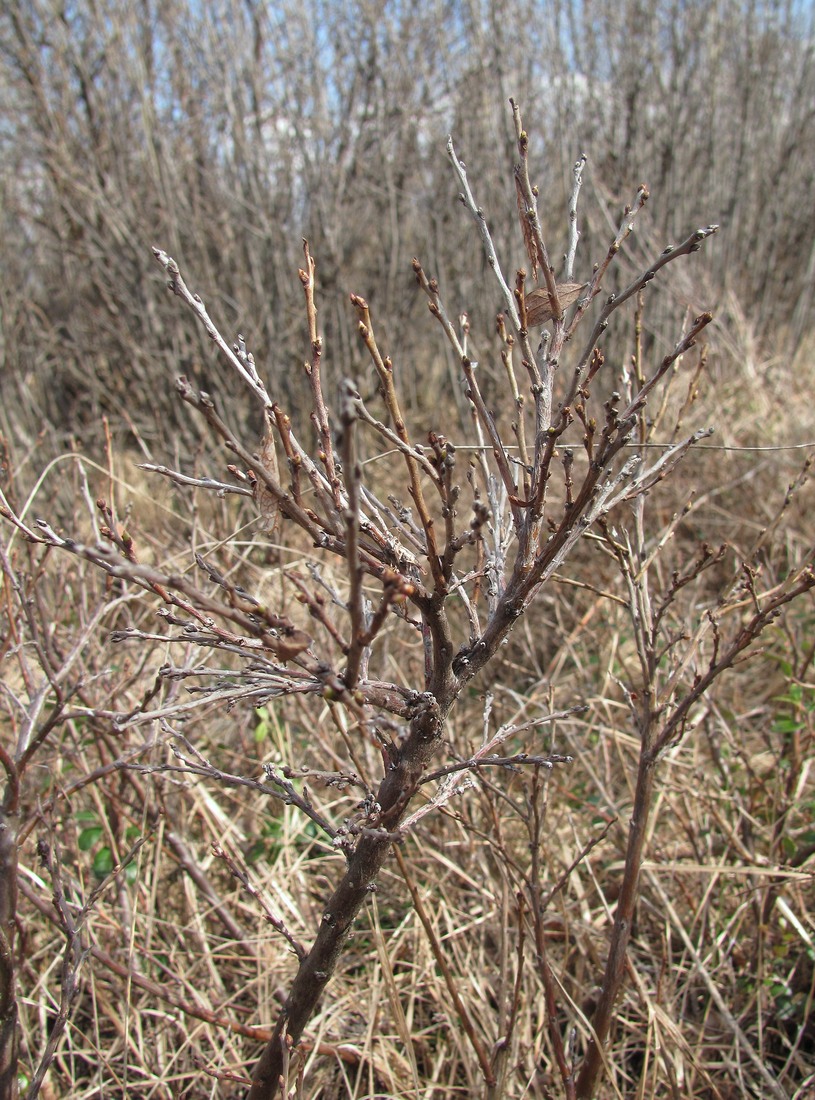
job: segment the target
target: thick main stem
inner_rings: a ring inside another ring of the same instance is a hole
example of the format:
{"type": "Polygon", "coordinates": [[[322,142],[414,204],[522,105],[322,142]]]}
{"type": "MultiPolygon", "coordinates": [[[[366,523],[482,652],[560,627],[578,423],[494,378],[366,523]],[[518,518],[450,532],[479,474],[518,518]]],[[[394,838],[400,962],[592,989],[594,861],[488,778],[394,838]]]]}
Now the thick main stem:
{"type": "Polygon", "coordinates": [[[349,859],[347,870],[327,905],[314,944],[300,966],[270,1039],[256,1067],[247,1100],[272,1100],[277,1094],[290,1046],[297,1043],[335,969],[337,961],[357,915],[372,887],[394,841],[394,835],[409,805],[428,763],[441,739],[444,718],[454,699],[448,696],[444,710],[424,696],[412,721],[409,735],[379,787],[377,799],[382,811],[378,825],[362,836],[349,859]]]}
{"type": "Polygon", "coordinates": [[[635,908],[639,895],[639,882],[653,802],[654,778],[656,759],[652,749],[655,733],[653,716],[649,715],[643,732],[632,814],[630,821],[624,873],[603,980],[599,1003],[592,1019],[593,1035],[589,1041],[576,1083],[575,1092],[577,1100],[589,1100],[593,1096],[604,1062],[602,1049],[608,1037],[613,1017],[614,1007],[622,985],[635,908]]]}
{"type": "Polygon", "coordinates": [[[0,810],[0,1100],[16,1100],[18,1093],[18,1043],[15,957],[14,952],[17,892],[17,814],[4,806],[0,810]]]}

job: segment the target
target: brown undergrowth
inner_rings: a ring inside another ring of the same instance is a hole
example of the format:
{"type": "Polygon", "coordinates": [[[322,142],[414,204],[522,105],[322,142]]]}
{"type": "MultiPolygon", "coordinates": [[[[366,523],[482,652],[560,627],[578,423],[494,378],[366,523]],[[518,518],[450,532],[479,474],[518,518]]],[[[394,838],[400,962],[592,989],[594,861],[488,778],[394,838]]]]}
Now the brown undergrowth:
{"type": "MultiPolygon", "coordinates": [[[[702,349],[688,342],[667,373],[667,396],[636,404],[649,380],[641,288],[618,341],[627,349],[599,377],[608,439],[617,431],[616,402],[633,408],[627,446],[649,457],[716,419],[715,436],[695,436],[682,461],[596,519],[476,679],[463,676],[468,608],[455,620],[459,691],[408,807],[383,838],[373,797],[405,730],[366,724],[354,708],[428,680],[428,648],[395,612],[383,617],[375,633],[378,681],[367,678],[349,549],[333,560],[306,535],[318,505],[305,492],[264,502],[255,484],[269,466],[253,452],[217,451],[217,469],[159,472],[147,486],[113,448],[97,466],[73,455],[32,487],[8,455],[5,466],[3,759],[15,798],[3,805],[19,834],[19,899],[4,934],[16,961],[20,1090],[55,1096],[243,1097],[254,1061],[289,1009],[292,987],[360,841],[369,835],[392,848],[283,1073],[286,1095],[316,1098],[662,1097],[806,1096],[813,1083],[813,747],[812,604],[806,567],[814,550],[806,451],[759,449],[815,439],[815,418],[796,394],[808,361],[760,360],[749,331],[722,327],[702,349]],[[314,634],[362,671],[346,697],[331,665],[302,665],[314,634]],[[271,691],[246,657],[260,638],[293,676],[286,691],[271,691]],[[275,529],[275,511],[295,505],[306,519],[275,529]],[[439,796],[454,768],[467,774],[454,794],[439,796]],[[476,757],[501,732],[500,759],[476,757]]],[[[598,453],[585,440],[603,429],[575,408],[574,452],[557,449],[546,509],[563,526],[598,453]]],[[[399,440],[388,455],[368,440],[358,458],[377,502],[391,490],[399,440]]],[[[485,436],[460,461],[459,478],[474,486],[491,419],[470,373],[473,415],[485,436]]],[[[335,446],[353,497],[349,418],[332,437],[314,403],[324,468],[335,446]]],[[[475,540],[460,547],[471,603],[483,600],[475,540]]],[[[535,486],[530,471],[518,475],[515,523],[520,538],[535,486]]],[[[509,398],[493,419],[500,439],[519,439],[509,398]]],[[[420,546],[432,529],[418,509],[399,529],[420,546]]],[[[363,507],[339,495],[350,544],[363,507]]],[[[378,351],[364,301],[355,301],[373,358],[378,351]]],[[[360,588],[373,607],[382,591],[369,572],[360,588]]],[[[307,252],[306,302],[313,309],[314,279],[307,252]]],[[[214,425],[206,394],[190,401],[214,425]]],[[[430,452],[400,442],[414,465],[430,452]]],[[[438,313],[439,290],[417,270],[438,313]]],[[[398,435],[396,405],[386,395],[383,405],[398,435]]]]}
{"type": "MultiPolygon", "coordinates": [[[[374,903],[358,923],[332,989],[310,1029],[302,1067],[312,1097],[467,1097],[479,1090],[479,1068],[432,950],[442,950],[464,1009],[490,1052],[514,1015],[511,1044],[505,1053],[506,1095],[557,1096],[544,1024],[545,992],[531,970],[519,899],[528,854],[530,801],[547,800],[548,835],[542,852],[547,886],[552,889],[593,840],[599,843],[576,865],[546,912],[544,942],[562,989],[563,1027],[573,1013],[589,1012],[597,995],[597,966],[617,894],[624,851],[621,823],[630,809],[630,775],[636,752],[616,678],[629,659],[623,614],[607,599],[560,585],[537,626],[507,654],[494,694],[508,712],[548,702],[550,682],[591,702],[586,720],[559,728],[553,742],[575,762],[538,787],[517,769],[475,786],[439,815],[429,815],[382,877],[374,903]],[[405,886],[416,889],[428,928],[420,921],[405,886]],[[523,995],[515,992],[520,958],[525,959],[523,995]]],[[[267,906],[303,939],[320,916],[322,894],[339,860],[289,806],[271,815],[265,798],[150,773],[150,764],[168,758],[159,742],[145,750],[138,730],[113,737],[76,718],[53,746],[26,807],[31,831],[23,845],[22,913],[26,956],[22,979],[28,989],[21,1016],[24,1072],[41,1048],[44,1022],[55,1011],[62,942],[38,867],[35,838],[44,836],[63,856],[79,891],[89,891],[128,844],[129,833],[150,836],[136,863],[98,899],[89,936],[92,952],[68,1030],[46,1080],[52,1095],[190,1097],[243,1095],[223,1074],[241,1074],[292,971],[293,957],[212,849],[215,844],[243,866],[267,906]],[[139,770],[115,770],[72,792],[71,786],[128,755],[139,770]],[[202,1068],[218,1071],[218,1081],[207,1085],[202,1068]]],[[[815,793],[805,762],[812,755],[811,614],[788,615],[763,652],[715,694],[693,740],[667,759],[634,933],[627,985],[609,1057],[616,1084],[599,1095],[711,1097],[762,1094],[734,1039],[733,1020],[779,1071],[790,1095],[803,1096],[815,1049],[810,1020],[813,994],[811,876],[807,871],[815,793]],[[713,986],[734,1018],[726,1018],[711,999],[713,986]]],[[[228,773],[255,773],[261,760],[302,759],[334,731],[290,707],[204,712],[183,728],[202,753],[228,773]]],[[[105,681],[121,706],[144,690],[162,659],[159,652],[141,669],[127,660],[105,681]]],[[[457,716],[451,738],[462,751],[478,743],[484,696],[475,692],[457,716]]],[[[86,653],[87,673],[110,655],[100,649],[86,653]]],[[[761,522],[761,515],[733,517],[733,524],[761,522]]]]}

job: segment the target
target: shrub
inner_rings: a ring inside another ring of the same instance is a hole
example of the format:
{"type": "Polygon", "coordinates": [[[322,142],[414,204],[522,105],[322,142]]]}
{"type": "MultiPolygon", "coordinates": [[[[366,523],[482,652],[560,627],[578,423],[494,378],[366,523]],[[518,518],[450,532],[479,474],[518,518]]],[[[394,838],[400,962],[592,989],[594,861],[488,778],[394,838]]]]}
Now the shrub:
{"type": "MultiPolygon", "coordinates": [[[[410,1051],[406,1078],[422,1088],[417,1059],[433,1063],[430,1015],[417,1008],[428,1029],[414,1033],[399,1000],[398,964],[388,956],[384,930],[401,928],[407,902],[388,889],[386,912],[377,911],[368,945],[348,940],[394,857],[449,997],[448,1010],[473,1058],[455,1086],[506,1095],[516,1073],[570,1098],[596,1096],[606,1067],[622,1082],[647,1077],[653,1042],[622,1028],[607,1053],[639,930],[655,917],[638,909],[645,858],[661,801],[660,769],[705,735],[718,752],[713,688],[778,627],[780,612],[815,586],[810,553],[794,553],[778,575],[772,541],[784,528],[790,497],[750,547],[710,546],[694,530],[695,502],[666,512],[662,487],[712,432],[682,427],[694,410],[706,352],[694,350],[712,315],[689,315],[677,342],[649,358],[643,350],[643,316],[651,284],[666,267],[697,252],[718,227],[704,226],[661,252],[616,294],[603,295],[604,279],[629,240],[649,194],[642,186],[587,280],[578,271],[578,202],[586,158],[574,164],[567,255],[558,280],[543,237],[520,112],[512,105],[518,156],[514,179],[529,269],[506,279],[463,163],[449,142],[449,159],[502,296],[493,367],[475,362],[467,316],[453,317],[436,279],[414,260],[415,277],[460,369],[468,416],[459,425],[440,399],[421,433],[407,422],[398,391],[405,365],[382,348],[367,301],[352,294],[358,334],[375,372],[379,394],[370,399],[348,378],[333,402],[324,393],[315,262],[306,243],[301,277],[308,327],[311,448],[300,439],[241,337],[231,346],[167,252],[154,250],[174,293],[196,316],[254,402],[264,426],[260,440],[220,413],[216,397],[181,377],[176,388],[229,456],[226,468],[203,474],[147,465],[178,488],[252,500],[259,536],[205,545],[193,523],[182,565],[145,564],[133,527],[119,519],[112,498],[97,501],[100,539],[79,541],[6,501],[2,513],[30,550],[59,551],[78,569],[82,606],[91,587],[88,564],[105,574],[107,603],[80,624],[83,646],[102,617],[117,613],[109,655],[135,650],[141,695],[128,707],[94,698],[70,709],[64,688],[71,659],[54,662],[43,608],[29,613],[39,576],[22,584],[7,552],[3,567],[18,610],[8,620],[28,630],[45,678],[29,698],[15,744],[2,758],[7,774],[6,838],[13,837],[21,778],[58,723],[117,733],[151,730],[143,746],[109,753],[104,775],[122,776],[114,817],[140,792],[145,835],[133,843],[132,824],[77,818],[77,851],[89,850],[101,882],[91,890],[63,881],[56,835],[39,845],[65,941],[62,998],[37,1078],[42,1080],[76,996],[85,927],[103,892],[118,883],[166,814],[167,842],[229,936],[260,964],[258,950],[190,851],[190,837],[177,827],[176,784],[199,782],[234,793],[233,817],[262,815],[251,846],[237,850],[226,814],[211,853],[251,897],[296,964],[248,1087],[251,1100],[289,1094],[304,1070],[291,1056],[320,1045],[303,1036],[344,957],[365,976],[376,953],[399,1036],[410,1051]],[[485,955],[474,974],[454,966],[433,911],[445,898],[419,889],[404,850],[435,814],[453,817],[469,861],[490,819],[488,847],[504,909],[493,930],[502,962],[500,989],[481,993],[493,1012],[479,1017],[461,987],[490,980],[485,955]],[[260,769],[229,768],[183,724],[218,709],[253,715],[255,744],[273,742],[260,769]],[[565,949],[572,934],[566,896],[580,877],[597,891],[607,912],[578,968],[565,949]],[[549,821],[553,790],[589,818],[567,857],[549,821]],[[564,672],[562,634],[588,621],[601,676],[582,665],[564,672]],[[592,739],[611,730],[627,795],[626,823],[615,827],[621,795],[605,789],[611,762],[593,757],[592,739]],[[635,326],[631,359],[608,354],[607,330],[627,308],[635,326]],[[130,609],[136,592],[158,601],[164,634],[130,609]],[[259,858],[275,870],[277,902],[266,899],[251,870],[259,858]],[[592,854],[613,835],[619,856],[593,881],[592,854]],[[566,580],[576,592],[547,623],[552,589],[566,580]],[[148,676],[145,661],[166,645],[165,661],[148,676]],[[602,697],[588,698],[579,676],[602,685],[602,697]],[[545,1059],[533,1018],[545,1019],[545,1059]],[[46,696],[54,701],[46,722],[37,709],[46,696]],[[533,340],[532,322],[550,326],[533,340]],[[471,802],[489,809],[477,822],[471,802]]],[[[698,984],[737,1044],[747,1072],[769,1095],[784,1096],[775,1065],[765,1063],[686,938],[698,984]]],[[[212,1024],[225,1015],[162,986],[130,961],[126,972],[139,987],[212,1024]]],[[[5,853],[4,928],[12,945],[15,914],[16,844],[5,853]]],[[[132,695],[131,667],[103,673],[115,694],[132,695]]],[[[651,888],[680,936],[683,923],[649,867],[651,888]]],[[[682,970],[670,945],[652,983],[671,982],[682,970]]],[[[173,958],[158,951],[149,964],[174,975],[173,958]]],[[[115,971],[115,954],[96,943],[94,957],[115,971]]],[[[328,1046],[338,1058],[364,1059],[340,1043],[328,1046]]],[[[671,1081],[671,1060],[660,1046],[660,1071],[671,1081]]],[[[803,762],[798,749],[787,765],[800,778],[803,762]]],[[[4,987],[7,1008],[15,1001],[11,971],[4,987]]],[[[783,1011],[797,1011],[784,985],[783,1011]]],[[[82,676],[70,693],[91,690],[82,676]]],[[[660,1022],[680,1042],[678,1024],[660,1022]]]]}

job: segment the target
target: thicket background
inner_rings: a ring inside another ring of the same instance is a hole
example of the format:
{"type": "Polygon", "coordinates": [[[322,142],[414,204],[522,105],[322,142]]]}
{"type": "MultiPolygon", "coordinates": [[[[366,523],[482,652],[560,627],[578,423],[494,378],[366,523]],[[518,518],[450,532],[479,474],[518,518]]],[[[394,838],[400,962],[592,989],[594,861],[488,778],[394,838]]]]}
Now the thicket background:
{"type": "MultiPolygon", "coordinates": [[[[815,307],[815,53],[808,5],[716,2],[370,4],[146,3],[33,3],[0,5],[0,216],[2,220],[0,425],[5,441],[4,492],[73,532],[93,530],[91,500],[101,492],[128,509],[145,557],[168,562],[190,541],[210,547],[252,518],[227,500],[216,505],[148,483],[132,461],[195,461],[203,435],[176,398],[172,380],[183,372],[240,416],[237,387],[219,368],[213,347],[166,293],[149,249],[154,242],[173,254],[227,334],[243,332],[274,395],[296,420],[303,401],[307,333],[298,278],[304,236],[316,258],[327,379],[352,376],[375,390],[348,301],[350,291],[366,296],[396,358],[411,414],[467,422],[454,365],[433,330],[409,263],[414,254],[443,282],[449,306],[468,310],[482,370],[497,358],[493,324],[500,301],[460,205],[443,146],[453,132],[508,269],[526,264],[515,212],[510,94],[522,103],[552,256],[564,251],[572,163],[585,151],[581,259],[600,257],[636,184],[647,181],[653,195],[623,269],[709,221],[722,225],[704,258],[661,279],[648,314],[645,348],[659,355],[685,308],[714,310],[698,423],[715,423],[714,444],[747,449],[696,451],[661,504],[667,516],[693,491],[702,502],[681,534],[746,551],[775,514],[815,435],[812,401],[815,307]],[[51,462],[70,450],[86,459],[51,462]]],[[[270,819],[264,802],[212,787],[179,787],[113,769],[50,808],[56,793],[138,748],[143,734],[88,715],[103,697],[125,712],[150,690],[164,651],[110,655],[105,631],[149,618],[149,609],[65,564],[47,575],[41,610],[55,651],[83,646],[76,712],[56,730],[52,756],[26,792],[24,1063],[35,1066],[58,995],[47,889],[38,878],[33,842],[48,827],[72,855],[72,872],[87,890],[137,829],[156,828],[137,870],[102,898],[91,928],[96,952],[51,1076],[52,1096],[230,1096],[229,1083],[203,1079],[199,1064],[242,1069],[258,1047],[222,1023],[256,1024],[286,972],[286,955],[208,849],[214,839],[239,849],[305,939],[319,909],[320,847],[293,815],[270,819]],[[215,1013],[206,1023],[178,1006],[215,1013]]],[[[712,982],[792,1097],[812,1086],[812,905],[803,873],[813,850],[811,604],[790,614],[761,655],[699,718],[700,733],[667,780],[653,854],[676,869],[655,877],[645,904],[609,1095],[761,1096],[708,989],[712,982]],[[781,862],[801,877],[770,878],[781,862]]],[[[326,1058],[310,1096],[473,1095],[479,1075],[395,868],[313,1033],[326,1058]]],[[[626,813],[628,743],[616,676],[631,656],[613,605],[570,587],[516,638],[492,687],[507,700],[587,701],[591,717],[562,734],[576,765],[552,784],[552,866],[565,868],[608,818],[626,813]]],[[[426,895],[477,1018],[488,1018],[512,979],[512,878],[501,870],[524,832],[501,828],[506,802],[487,786],[426,830],[410,851],[411,873],[426,895]]],[[[569,999],[588,1003],[620,853],[613,830],[573,879],[552,933],[569,999]]],[[[201,743],[239,773],[254,759],[296,757],[312,721],[293,704],[278,711],[213,711],[195,727],[201,743]]],[[[548,1095],[550,1080],[539,1003],[529,999],[508,1095],[548,1095]]],[[[763,567],[780,575],[813,546],[806,488],[787,511],[784,545],[763,567]]],[[[283,551],[258,550],[250,530],[232,553],[272,591],[283,551]]],[[[5,661],[8,730],[21,687],[5,661]]],[[[620,333],[608,353],[622,364],[632,349],[620,333]]],[[[482,721],[476,700],[457,732],[482,721]]],[[[587,558],[584,577],[599,585],[597,561],[587,558]]]]}
{"type": "MultiPolygon", "coordinates": [[[[118,440],[128,443],[128,418],[149,443],[182,431],[170,381],[180,369],[202,381],[211,376],[211,348],[163,295],[147,249],[158,242],[189,272],[225,328],[243,331],[287,407],[296,404],[303,335],[297,269],[305,236],[320,264],[321,318],[331,362],[347,372],[363,363],[346,302],[349,291],[363,294],[388,325],[388,338],[423,376],[438,370],[410,264],[416,254],[455,291],[484,340],[499,302],[461,211],[443,150],[449,132],[471,168],[505,263],[522,259],[507,172],[513,141],[507,99],[514,94],[542,136],[533,153],[553,255],[565,244],[565,208],[574,160],[585,150],[591,161],[583,212],[583,257],[597,255],[622,200],[642,179],[654,192],[647,233],[661,246],[697,224],[720,223],[700,290],[731,343],[755,339],[760,355],[796,355],[813,320],[815,172],[815,63],[806,12],[784,3],[676,3],[352,4],[181,3],[171,4],[3,4],[1,52],[4,117],[0,140],[3,234],[3,413],[9,437],[31,444],[47,422],[55,446],[91,430],[107,412],[118,440]]],[[[692,296],[687,285],[676,290],[680,303],[692,296]]]]}

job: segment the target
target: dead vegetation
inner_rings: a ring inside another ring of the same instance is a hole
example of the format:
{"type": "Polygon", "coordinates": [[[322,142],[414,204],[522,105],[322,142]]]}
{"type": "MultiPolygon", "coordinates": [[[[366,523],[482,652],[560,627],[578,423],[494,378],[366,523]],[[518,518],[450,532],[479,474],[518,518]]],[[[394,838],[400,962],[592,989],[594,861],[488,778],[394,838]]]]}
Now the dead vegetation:
{"type": "MultiPolygon", "coordinates": [[[[671,249],[643,213],[644,187],[591,254],[571,220],[563,263],[551,264],[531,176],[529,140],[514,109],[516,178],[526,269],[498,283],[503,317],[495,337],[446,305],[447,289],[414,260],[416,281],[447,342],[426,385],[419,358],[380,334],[376,311],[359,295],[327,310],[339,343],[323,342],[320,274],[306,245],[299,364],[280,393],[242,338],[227,337],[183,280],[196,274],[155,249],[172,289],[221,348],[179,380],[172,413],[167,392],[155,397],[161,420],[185,425],[166,452],[130,417],[140,470],[104,423],[104,458],[60,454],[38,475],[28,409],[12,427],[3,463],[2,822],[0,909],[0,1095],[199,1097],[545,1097],[807,1097],[815,1082],[812,880],[813,834],[812,534],[808,447],[815,421],[800,386],[811,366],[800,326],[806,291],[771,351],[731,295],[719,326],[708,328],[703,257],[687,260],[716,229],[685,230],[671,249]],[[528,298],[550,327],[531,341],[528,298]],[[559,302],[557,282],[582,289],[559,302]]],[[[452,170],[490,258],[495,242],[480,217],[478,185],[449,145],[452,170]]],[[[586,160],[579,159],[561,213],[576,211],[586,160]]],[[[99,374],[93,405],[128,412],[99,374]]]]}

